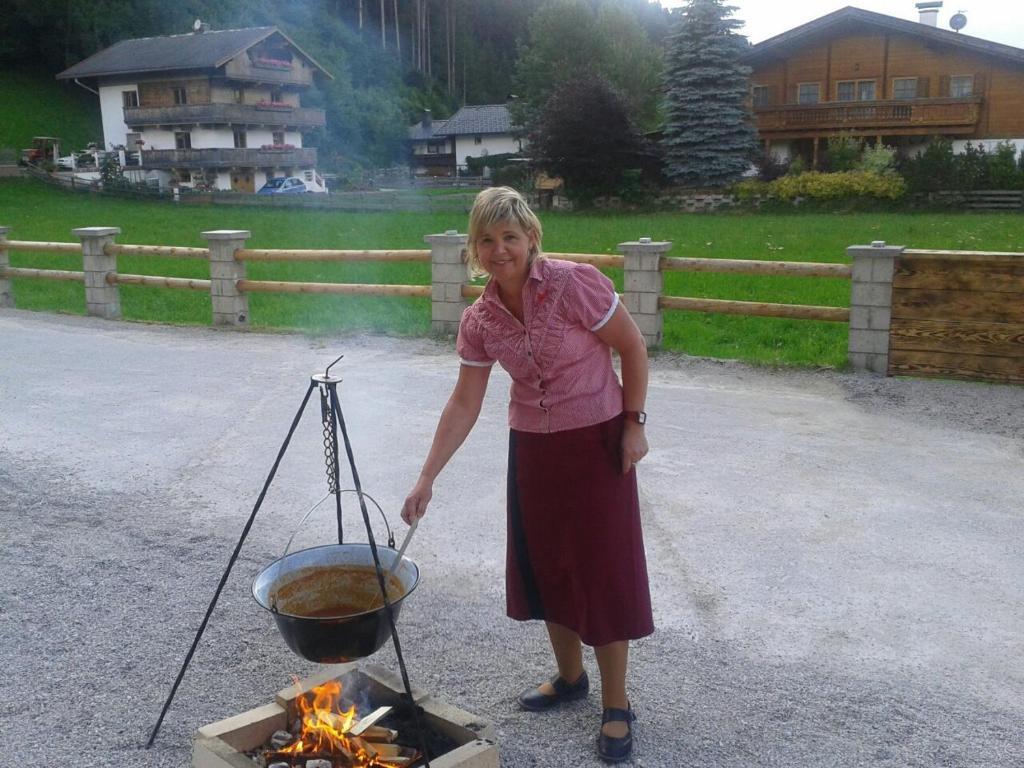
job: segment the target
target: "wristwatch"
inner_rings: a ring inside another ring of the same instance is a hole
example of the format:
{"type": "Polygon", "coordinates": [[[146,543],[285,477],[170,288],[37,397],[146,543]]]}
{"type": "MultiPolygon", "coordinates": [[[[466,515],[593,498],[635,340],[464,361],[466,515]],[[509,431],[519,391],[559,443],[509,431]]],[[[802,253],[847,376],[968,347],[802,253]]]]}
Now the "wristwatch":
{"type": "Polygon", "coordinates": [[[634,411],[626,410],[622,412],[626,419],[632,420],[642,425],[646,424],[647,416],[646,411],[634,411]]]}

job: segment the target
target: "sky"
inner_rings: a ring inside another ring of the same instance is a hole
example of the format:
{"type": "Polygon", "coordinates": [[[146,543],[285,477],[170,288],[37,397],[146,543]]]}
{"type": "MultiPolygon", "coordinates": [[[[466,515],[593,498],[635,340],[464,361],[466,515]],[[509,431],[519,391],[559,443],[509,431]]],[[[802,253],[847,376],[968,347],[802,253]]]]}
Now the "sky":
{"type": "MultiPolygon", "coordinates": [[[[812,2],[793,2],[789,0],[726,0],[726,4],[737,7],[733,17],[745,22],[745,27],[739,31],[748,37],[751,43],[757,43],[839,9],[850,5],[910,21],[917,21],[919,16],[915,0],[816,0],[812,2]]],[[[1024,48],[1024,3],[1019,0],[945,0],[938,17],[938,27],[949,30],[948,21],[959,10],[967,16],[968,22],[962,33],[987,40],[1017,47],[1024,48]]],[[[663,6],[671,8],[685,5],[685,0],[661,0],[663,6]]]]}

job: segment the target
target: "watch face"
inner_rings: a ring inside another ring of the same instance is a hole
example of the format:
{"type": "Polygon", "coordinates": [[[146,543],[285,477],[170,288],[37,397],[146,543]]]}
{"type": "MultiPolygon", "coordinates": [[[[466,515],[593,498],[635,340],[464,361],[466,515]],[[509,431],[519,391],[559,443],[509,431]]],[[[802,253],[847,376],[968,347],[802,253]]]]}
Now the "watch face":
{"type": "Polygon", "coordinates": [[[638,423],[642,424],[646,423],[647,414],[643,410],[636,413],[638,423]]]}

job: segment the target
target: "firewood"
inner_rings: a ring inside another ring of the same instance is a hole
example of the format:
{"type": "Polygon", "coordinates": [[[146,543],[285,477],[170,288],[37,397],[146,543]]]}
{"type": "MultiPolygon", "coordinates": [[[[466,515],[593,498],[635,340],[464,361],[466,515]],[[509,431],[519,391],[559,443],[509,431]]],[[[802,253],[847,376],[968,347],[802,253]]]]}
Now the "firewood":
{"type": "Polygon", "coordinates": [[[362,739],[371,742],[394,742],[398,735],[397,730],[392,729],[381,726],[372,725],[364,729],[360,735],[362,739]]]}
{"type": "Polygon", "coordinates": [[[393,707],[389,706],[380,707],[361,719],[350,729],[349,733],[355,736],[361,736],[364,731],[392,711],[393,707]]]}

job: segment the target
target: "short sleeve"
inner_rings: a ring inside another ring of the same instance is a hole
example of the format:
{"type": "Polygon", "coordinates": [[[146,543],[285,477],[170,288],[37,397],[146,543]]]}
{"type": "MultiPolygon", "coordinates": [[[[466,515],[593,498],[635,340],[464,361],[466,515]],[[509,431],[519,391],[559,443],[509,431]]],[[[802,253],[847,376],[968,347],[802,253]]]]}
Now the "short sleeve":
{"type": "Polygon", "coordinates": [[[460,322],[456,345],[456,350],[462,364],[477,367],[487,367],[492,365],[495,361],[488,356],[484,346],[479,320],[473,305],[469,305],[463,312],[460,322]]]}
{"type": "Polygon", "coordinates": [[[577,264],[572,272],[569,298],[570,304],[570,312],[580,324],[592,331],[597,331],[610,320],[618,305],[618,295],[611,280],[591,264],[577,264]]]}

